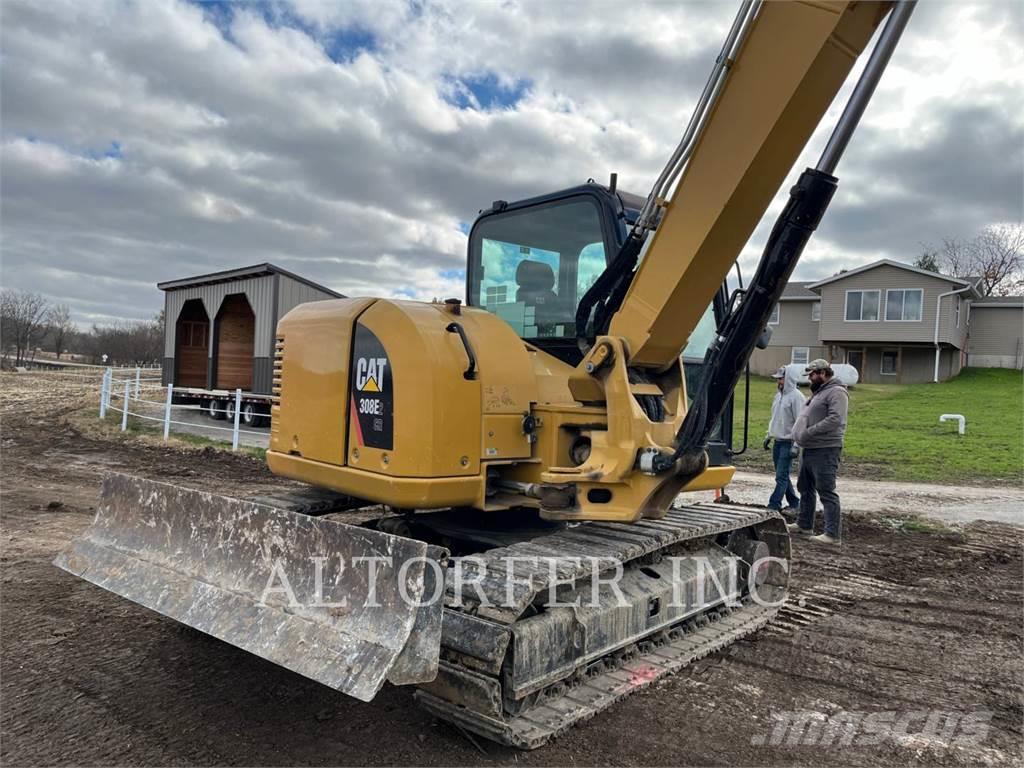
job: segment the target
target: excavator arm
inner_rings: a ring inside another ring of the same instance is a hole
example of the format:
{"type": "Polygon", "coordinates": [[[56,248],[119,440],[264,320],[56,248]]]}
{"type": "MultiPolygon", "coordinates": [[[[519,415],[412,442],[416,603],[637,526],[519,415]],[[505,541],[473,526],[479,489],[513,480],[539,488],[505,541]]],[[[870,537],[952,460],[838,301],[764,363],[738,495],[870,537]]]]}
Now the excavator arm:
{"type": "MultiPolygon", "coordinates": [[[[892,3],[745,3],[738,14],[683,140],[652,191],[636,226],[601,282],[581,302],[576,321],[582,345],[589,346],[587,330],[620,340],[630,369],[661,371],[671,366],[700,319],[704,307],[716,291],[878,25],[892,9],[892,3]],[[783,39],[800,42],[780,47],[783,39]]],[[[637,460],[641,470],[657,474],[675,470],[685,474],[700,473],[707,436],[721,415],[771,311],[835,191],[837,179],[831,175],[911,14],[913,2],[898,4],[875,49],[819,165],[803,172],[773,230],[753,282],[710,344],[701,379],[670,452],[648,447],[637,460]]]]}

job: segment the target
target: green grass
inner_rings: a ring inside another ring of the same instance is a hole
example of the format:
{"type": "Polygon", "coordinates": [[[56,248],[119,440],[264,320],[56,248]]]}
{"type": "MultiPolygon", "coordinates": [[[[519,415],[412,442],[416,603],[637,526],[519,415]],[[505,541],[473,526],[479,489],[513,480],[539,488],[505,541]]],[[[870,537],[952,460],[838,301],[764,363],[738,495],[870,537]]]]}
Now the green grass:
{"type": "MultiPolygon", "coordinates": [[[[1019,371],[999,369],[964,369],[957,378],[938,384],[897,385],[859,385],[851,389],[843,472],[882,479],[947,483],[980,482],[1021,482],[1024,478],[1024,379],[1019,371]],[[962,413],[967,419],[966,435],[958,436],[955,422],[938,423],[942,413],[962,413]]],[[[771,454],[761,449],[775,390],[774,380],[758,377],[751,380],[749,445],[747,453],[735,459],[740,468],[771,471],[771,454]]],[[[736,443],[742,442],[744,391],[740,382],[734,416],[736,443]]]]}

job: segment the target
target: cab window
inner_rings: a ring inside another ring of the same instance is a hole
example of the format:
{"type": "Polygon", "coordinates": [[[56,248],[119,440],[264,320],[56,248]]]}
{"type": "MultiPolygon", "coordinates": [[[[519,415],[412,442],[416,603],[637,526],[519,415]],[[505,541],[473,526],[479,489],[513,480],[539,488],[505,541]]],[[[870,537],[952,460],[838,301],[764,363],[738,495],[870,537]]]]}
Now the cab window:
{"type": "Polygon", "coordinates": [[[473,264],[470,303],[496,314],[507,322],[524,338],[575,337],[575,310],[581,297],[606,267],[606,254],[597,204],[586,198],[577,198],[491,216],[478,223],[473,232],[470,247],[473,264]]]}

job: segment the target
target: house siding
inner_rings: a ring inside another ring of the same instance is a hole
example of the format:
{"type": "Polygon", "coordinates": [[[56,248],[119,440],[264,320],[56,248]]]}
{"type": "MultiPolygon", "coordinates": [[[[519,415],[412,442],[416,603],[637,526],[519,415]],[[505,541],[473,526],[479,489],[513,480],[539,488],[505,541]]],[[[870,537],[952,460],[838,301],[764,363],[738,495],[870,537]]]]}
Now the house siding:
{"type": "Polygon", "coordinates": [[[825,355],[826,350],[818,338],[818,321],[811,320],[811,311],[814,301],[802,300],[780,300],[779,324],[769,326],[773,332],[768,348],[761,350],[756,348],[750,359],[751,372],[760,375],[771,375],[781,366],[791,363],[793,347],[808,347],[809,361],[825,355]]]}
{"type": "Polygon", "coordinates": [[[1024,307],[999,307],[976,304],[971,307],[968,353],[968,364],[972,367],[990,367],[1021,368],[1024,356],[1024,307]]]}
{"type": "Polygon", "coordinates": [[[790,364],[792,360],[792,351],[794,346],[808,346],[808,361],[818,358],[827,358],[827,348],[822,346],[797,344],[792,346],[770,346],[765,349],[755,349],[750,360],[750,366],[752,374],[767,376],[777,371],[779,367],[790,364]]]}
{"type": "MultiPolygon", "coordinates": [[[[819,336],[823,342],[845,343],[854,341],[904,343],[921,342],[934,342],[936,307],[938,295],[962,286],[949,280],[904,270],[885,264],[879,266],[821,286],[822,303],[819,336]],[[886,289],[922,289],[922,319],[918,321],[886,321],[885,319],[886,289]],[[879,290],[879,321],[849,322],[845,320],[846,293],[851,290],[879,290]]],[[[949,325],[952,321],[945,321],[940,326],[940,342],[961,347],[963,332],[953,332],[949,325]]],[[[955,303],[948,297],[942,301],[943,313],[950,312],[955,303]]]]}
{"type": "MultiPolygon", "coordinates": [[[[968,327],[968,296],[966,292],[962,294],[946,297],[941,300],[942,306],[941,310],[939,336],[939,343],[948,343],[960,349],[965,348],[967,343],[968,327]],[[957,314],[956,310],[958,297],[960,301],[959,326],[957,324],[957,314]]],[[[955,290],[957,286],[951,285],[948,290],[955,290]]]]}
{"type": "MultiPolygon", "coordinates": [[[[844,362],[850,364],[850,352],[863,352],[863,361],[858,370],[860,383],[869,384],[910,384],[931,382],[934,378],[935,348],[929,345],[869,344],[856,342],[851,344],[835,345],[831,357],[833,362],[844,362]],[[889,350],[897,352],[897,372],[893,374],[882,374],[881,369],[883,353],[889,350]]],[[[939,379],[944,380],[956,375],[961,370],[961,351],[951,347],[942,347],[940,354],[939,379]]]]}
{"type": "Polygon", "coordinates": [[[820,345],[818,333],[818,321],[811,321],[811,308],[815,301],[788,301],[782,300],[779,304],[779,324],[769,326],[772,330],[771,346],[799,347],[820,345]]]}

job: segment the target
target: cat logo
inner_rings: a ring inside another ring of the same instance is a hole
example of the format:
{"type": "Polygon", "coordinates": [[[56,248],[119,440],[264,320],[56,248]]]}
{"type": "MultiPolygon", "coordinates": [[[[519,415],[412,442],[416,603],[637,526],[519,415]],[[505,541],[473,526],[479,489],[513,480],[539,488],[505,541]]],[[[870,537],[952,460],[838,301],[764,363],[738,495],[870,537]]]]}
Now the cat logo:
{"type": "Polygon", "coordinates": [[[385,370],[388,361],[386,357],[378,358],[361,358],[356,361],[355,381],[357,390],[364,392],[380,392],[384,378],[385,370]]]}

